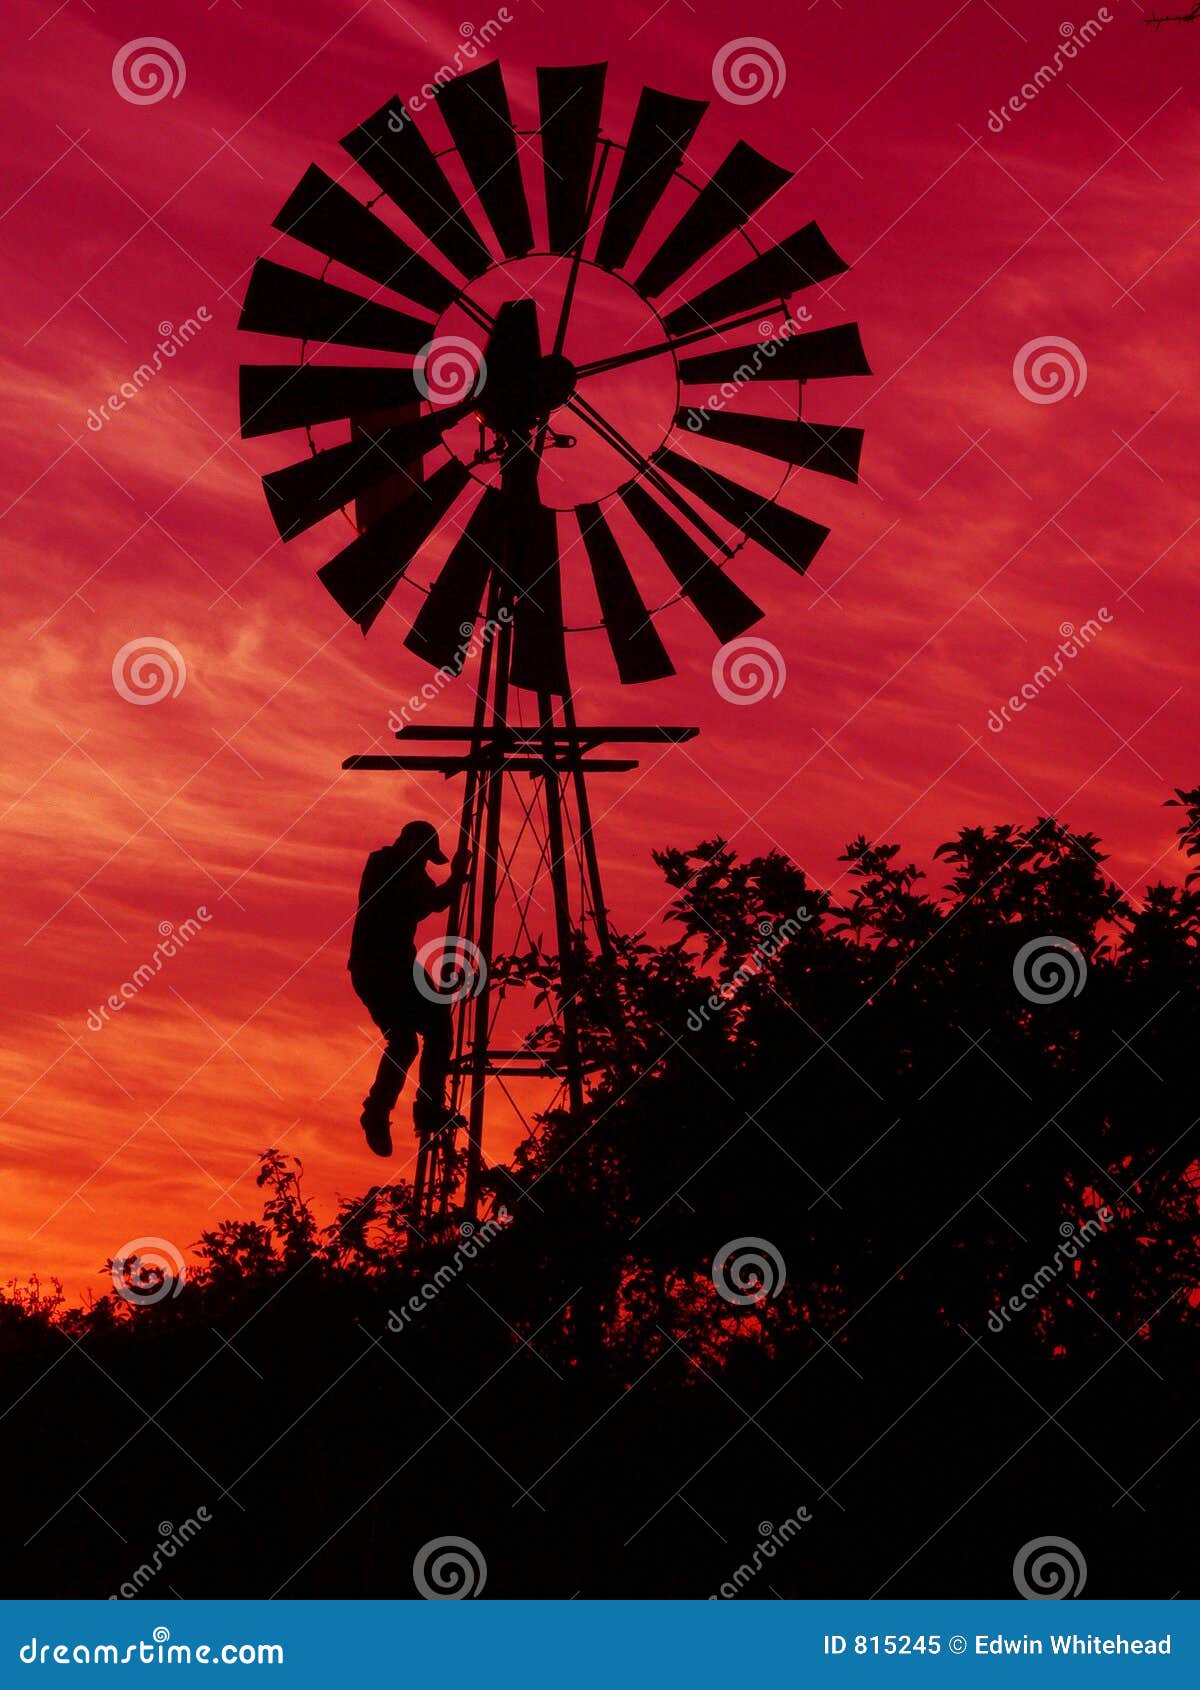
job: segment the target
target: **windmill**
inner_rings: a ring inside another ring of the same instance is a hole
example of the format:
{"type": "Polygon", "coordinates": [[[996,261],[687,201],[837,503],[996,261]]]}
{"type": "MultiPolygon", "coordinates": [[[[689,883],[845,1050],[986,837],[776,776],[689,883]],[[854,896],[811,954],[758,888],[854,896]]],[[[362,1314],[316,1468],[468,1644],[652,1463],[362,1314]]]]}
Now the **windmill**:
{"type": "Polygon", "coordinates": [[[624,143],[602,134],[605,64],[537,69],[538,126],[515,127],[498,62],[444,80],[434,98],[451,145],[435,150],[403,102],[393,97],[340,143],[375,191],[366,202],[313,164],[272,225],[325,261],[320,277],[265,256],[253,266],[239,327],[301,342],[298,362],[241,368],[242,435],[305,430],[310,452],[263,478],[270,513],[285,541],[342,512],[355,533],[318,572],[340,609],[367,634],[386,607],[400,611],[407,649],[445,679],[479,652],[470,725],[402,724],[398,754],[350,756],[343,767],[434,772],[464,778],[458,833],[474,864],[446,940],[482,960],[473,986],[457,1000],[453,1095],[467,1110],[465,1162],[445,1133],[419,1145],[414,1219],[435,1231],[457,1193],[470,1217],[479,1203],[487,1083],[511,1075],[550,1075],[581,1115],[587,1059],[575,1020],[572,935],[589,923],[601,952],[610,944],[587,786],[592,776],[637,768],[632,758],[595,755],[604,745],[670,746],[694,737],[694,728],[597,726],[577,720],[566,639],[584,626],[603,627],[620,682],[643,684],[675,673],[653,618],[682,598],[724,647],[763,615],[727,567],[747,541],[803,574],[829,530],[779,501],[794,466],[856,481],[862,431],[808,421],[799,403],[809,382],[870,372],[855,324],[795,333],[791,296],[847,269],[812,221],[764,248],[746,226],[792,174],[739,140],[707,181],[695,182],[683,166],[707,103],[644,88],[624,143]],[[558,1051],[497,1047],[490,975],[498,893],[506,881],[505,794],[524,780],[536,788],[563,981],[558,1051]],[[667,390],[669,404],[651,439],[640,439],[612,378],[667,390]],[[778,485],[764,494],[710,465],[713,444],[769,460],[778,485]],[[796,384],[794,415],[745,411],[739,395],[755,383],[796,384]],[[665,583],[648,606],[629,556],[665,583]],[[442,559],[423,593],[407,591],[432,552],[442,559]],[[353,288],[328,279],[331,265],[350,272],[353,288]],[[579,868],[581,897],[573,904],[568,866],[579,868]],[[687,282],[716,265],[720,279],[687,282]]]}

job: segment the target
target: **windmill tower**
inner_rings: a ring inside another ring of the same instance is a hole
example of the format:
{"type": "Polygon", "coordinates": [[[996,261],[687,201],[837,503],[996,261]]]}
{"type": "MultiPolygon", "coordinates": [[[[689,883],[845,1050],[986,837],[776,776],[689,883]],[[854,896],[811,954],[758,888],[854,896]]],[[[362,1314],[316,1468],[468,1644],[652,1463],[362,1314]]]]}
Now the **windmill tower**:
{"type": "Polygon", "coordinates": [[[637,685],[675,673],[653,617],[683,599],[725,646],[763,616],[727,567],[748,541],[802,574],[829,531],[779,500],[796,467],[856,481],[862,432],[801,417],[807,382],[869,372],[856,324],[796,333],[791,297],[847,269],[813,222],[764,247],[746,226],[792,174],[739,141],[709,179],[697,183],[682,166],[707,104],[645,88],[623,144],[601,133],[606,65],[539,68],[537,128],[514,126],[499,63],[488,63],[439,85],[434,103],[451,144],[435,151],[409,108],[393,98],[341,141],[355,173],[375,186],[368,203],[313,164],[273,222],[275,228],[325,260],[320,276],[263,257],[254,266],[239,327],[301,342],[298,362],[242,367],[242,435],[305,430],[310,454],[263,477],[270,511],[284,540],[353,507],[354,535],[318,573],[339,606],[366,634],[404,583],[407,649],[445,680],[477,656],[470,723],[403,723],[398,753],[352,755],[344,768],[436,772],[463,780],[458,834],[474,865],[445,940],[447,992],[457,1000],[453,1095],[467,1114],[466,1150],[445,1134],[419,1145],[413,1219],[434,1232],[457,1201],[473,1216],[479,1201],[488,1084],[518,1074],[551,1077],[581,1115],[588,1058],[575,1020],[572,934],[586,928],[601,954],[610,944],[588,785],[590,777],[633,770],[633,758],[595,755],[606,746],[668,746],[694,736],[693,728],[596,725],[579,718],[569,676],[568,635],[602,626],[620,682],[637,685]],[[498,900],[520,894],[510,872],[511,815],[532,824],[550,889],[563,989],[556,1050],[497,1042],[492,986],[498,900]],[[713,465],[714,445],[767,459],[777,484],[764,494],[713,465]],[[775,415],[746,408],[756,382],[772,404],[793,383],[796,402],[775,415]],[[658,580],[648,605],[628,555],[658,580]],[[662,416],[642,418],[650,392],[667,396],[662,416]],[[422,589],[420,569],[436,552],[439,565],[422,589]],[[720,280],[687,283],[715,266],[720,280]]]}

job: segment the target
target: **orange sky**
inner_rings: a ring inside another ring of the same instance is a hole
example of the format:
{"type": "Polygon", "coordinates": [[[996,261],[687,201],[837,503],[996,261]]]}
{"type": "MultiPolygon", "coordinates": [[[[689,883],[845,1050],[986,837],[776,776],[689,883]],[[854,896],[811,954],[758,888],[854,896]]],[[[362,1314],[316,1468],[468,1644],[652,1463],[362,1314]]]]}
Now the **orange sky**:
{"type": "MultiPolygon", "coordinates": [[[[254,1154],[272,1142],[302,1155],[321,1213],[383,1172],[362,1150],[356,1114],[374,1059],[371,1030],[345,982],[344,952],[361,858],[411,814],[449,815],[454,792],[440,783],[341,773],[344,754],[385,747],[388,717],[427,676],[401,643],[414,598],[403,590],[365,644],[313,576],[346,535],[338,517],[285,548],[274,536],[257,476],[301,454],[300,444],[237,439],[237,363],[294,354],[234,333],[249,264],[272,243],[271,220],[310,161],[344,175],[337,139],[393,92],[412,92],[456,51],[461,12],[385,3],[80,5],[17,1],[4,14],[4,464],[5,660],[10,723],[2,778],[6,1040],[0,1058],[0,1260],[4,1276],[59,1272],[74,1295],[127,1240],[154,1234],[187,1246],[220,1216],[257,1213],[254,1154]],[[151,33],[171,40],[187,67],[179,97],[136,106],[115,91],[111,63],[123,43],[151,33]],[[178,695],[143,709],[114,690],[114,654],[144,635],[171,640],[187,665],[178,695]],[[124,410],[96,430],[86,419],[169,330],[200,311],[211,320],[124,410]],[[202,905],[212,918],[111,1023],[90,1029],[87,1016],[202,905]]],[[[1195,782],[1196,314],[1199,29],[1149,30],[1126,0],[1066,69],[1005,123],[987,121],[1094,12],[1012,0],[917,0],[904,7],[824,0],[786,13],[707,0],[617,0],[602,9],[514,0],[497,46],[518,120],[533,122],[534,65],[609,58],[606,132],[623,137],[642,81],[713,101],[690,160],[695,176],[712,170],[739,135],[798,173],[758,218],[756,234],[779,237],[813,216],[853,270],[809,299],[814,327],[858,319],[876,378],[824,384],[811,415],[868,430],[859,488],[800,474],[784,499],[834,531],[805,581],[750,548],[735,565],[788,669],[779,697],[751,707],[728,704],[712,686],[713,640],[684,607],[661,618],[678,677],[622,693],[599,637],[581,635],[573,655],[581,715],[699,725],[702,737],[631,780],[597,788],[610,895],[622,927],[655,923],[663,898],[648,848],[723,833],[746,853],[777,844],[828,885],[844,840],[862,829],[923,857],[960,824],[1060,813],[1103,835],[1123,885],[1176,873],[1169,788],[1195,782]],[[779,96],[737,106],[713,94],[713,55],[742,33],[769,36],[787,67],[779,96]],[[1086,386],[1058,404],[1032,404],[1013,384],[1014,356],[1045,335],[1072,340],[1086,359],[1086,386]],[[987,730],[994,710],[1104,606],[1104,632],[1002,733],[987,730]]],[[[712,462],[767,486],[733,450],[712,462]]]]}

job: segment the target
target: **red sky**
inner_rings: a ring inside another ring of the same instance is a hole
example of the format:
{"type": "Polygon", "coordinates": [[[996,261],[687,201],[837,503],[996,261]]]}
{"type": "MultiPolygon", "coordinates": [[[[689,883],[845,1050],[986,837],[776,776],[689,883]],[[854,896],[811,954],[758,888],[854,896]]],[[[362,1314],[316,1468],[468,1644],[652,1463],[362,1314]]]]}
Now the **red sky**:
{"type": "MultiPolygon", "coordinates": [[[[347,752],[384,747],[387,717],[428,675],[403,649],[405,598],[364,644],[313,576],[346,535],[338,517],[285,548],[274,536],[257,476],[303,453],[303,441],[238,441],[236,365],[294,354],[234,333],[249,266],[275,239],[269,223],[310,161],[369,196],[336,141],[391,94],[416,91],[496,9],[323,0],[126,4],[13,0],[3,19],[4,461],[5,666],[10,725],[1,780],[5,1042],[0,1057],[0,1269],[61,1274],[73,1295],[128,1240],[153,1234],[187,1246],[219,1217],[257,1213],[254,1154],[272,1142],[300,1154],[322,1213],[384,1171],[362,1151],[356,1112],[374,1060],[371,1029],[345,983],[346,930],[362,857],[411,814],[448,815],[454,794],[441,784],[340,772],[347,752]],[[142,709],[119,697],[110,673],[117,650],[143,635],[171,640],[187,664],[178,696],[142,709]],[[137,106],[116,93],[111,63],[123,44],[150,34],[171,41],[187,69],[179,97],[137,106]],[[203,309],[211,320],[154,382],[97,431],[86,419],[176,325],[203,309]],[[91,1011],[202,904],[211,920],[108,1025],[89,1030],[91,1011]]],[[[1002,0],[819,1],[794,8],[651,0],[512,0],[497,42],[517,120],[532,124],[535,65],[610,60],[605,132],[622,139],[642,83],[713,101],[689,162],[703,176],[740,136],[798,174],[756,219],[755,235],[780,237],[813,216],[853,270],[807,299],[815,327],[858,319],[876,378],[826,383],[810,414],[868,430],[859,488],[800,473],[783,497],[834,531],[804,581],[752,548],[738,555],[734,576],[768,611],[759,628],[787,662],[780,696],[752,707],[726,703],[711,684],[712,637],[681,607],[661,620],[679,675],[650,689],[619,689],[597,636],[581,636],[573,653],[581,714],[699,725],[702,737],[631,782],[598,791],[610,899],[625,929],[654,923],[663,900],[648,848],[724,833],[745,853],[778,845],[828,885],[850,835],[897,838],[920,860],[960,825],[1058,813],[1102,834],[1123,885],[1176,874],[1169,788],[1195,782],[1196,334],[1199,28],[1146,29],[1138,5],[1111,0],[1108,24],[996,134],[987,122],[1099,8],[1002,0]],[[787,69],[779,96],[737,106],[713,93],[713,55],[745,33],[770,39],[787,69]],[[1033,404],[1013,384],[1017,350],[1046,335],[1072,340],[1086,360],[1086,385],[1061,403],[1033,404]],[[993,712],[1103,606],[1111,618],[1091,645],[1002,733],[986,727],[993,712]]],[[[271,255],[316,268],[281,240],[271,255]]],[[[732,450],[721,466],[755,477],[732,450]]]]}

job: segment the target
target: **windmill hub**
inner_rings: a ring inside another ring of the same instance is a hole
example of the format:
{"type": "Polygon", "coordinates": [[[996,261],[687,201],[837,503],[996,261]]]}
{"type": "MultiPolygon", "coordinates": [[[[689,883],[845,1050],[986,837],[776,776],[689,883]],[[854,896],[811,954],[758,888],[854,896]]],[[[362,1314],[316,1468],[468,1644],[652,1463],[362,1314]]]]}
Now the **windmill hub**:
{"type": "Polygon", "coordinates": [[[576,366],[564,355],[551,353],[541,359],[535,376],[540,406],[546,413],[565,404],[573,394],[577,377],[576,366]]]}
{"type": "Polygon", "coordinates": [[[573,268],[570,255],[507,259],[472,279],[439,317],[429,337],[452,347],[466,342],[486,371],[470,417],[450,424],[441,437],[447,447],[485,486],[494,482],[501,438],[549,428],[542,442],[542,464],[554,466],[541,478],[542,501],[568,513],[586,502],[610,497],[631,473],[629,459],[591,429],[574,408],[586,400],[610,417],[620,417],[623,437],[645,459],[664,443],[681,400],[670,356],[594,373],[579,374],[598,355],[660,343],[665,333],[659,316],[627,281],[584,259],[575,278],[565,344],[555,348],[559,323],[573,268]],[[495,332],[521,306],[513,335],[495,332]],[[490,437],[481,445],[478,427],[482,422],[490,437]]]}
{"type": "Polygon", "coordinates": [[[490,367],[475,415],[499,434],[522,434],[547,423],[552,412],[566,404],[573,394],[577,377],[575,365],[563,355],[552,353],[503,367],[499,356],[490,367]]]}

